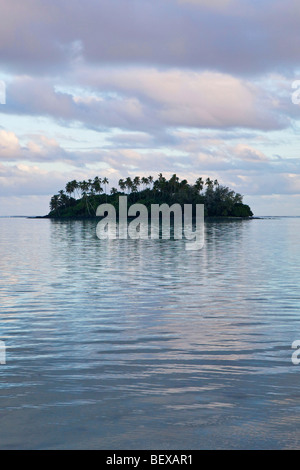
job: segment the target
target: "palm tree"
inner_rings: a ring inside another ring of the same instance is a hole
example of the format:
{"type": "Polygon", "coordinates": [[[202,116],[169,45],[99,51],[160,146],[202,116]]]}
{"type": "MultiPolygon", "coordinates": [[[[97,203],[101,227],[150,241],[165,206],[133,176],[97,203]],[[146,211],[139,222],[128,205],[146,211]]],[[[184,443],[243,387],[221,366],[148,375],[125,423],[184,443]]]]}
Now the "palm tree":
{"type": "Polygon", "coordinates": [[[169,181],[170,187],[173,193],[177,192],[176,191],[176,188],[178,184],[179,180],[179,179],[176,174],[173,174],[169,181]]]}
{"type": "Polygon", "coordinates": [[[159,173],[158,178],[159,179],[154,182],[154,188],[163,193],[166,185],[166,179],[167,178],[163,177],[162,173],[159,173]]]}
{"type": "Polygon", "coordinates": [[[214,184],[212,180],[209,178],[207,178],[205,184],[207,187],[207,189],[211,189],[213,188],[213,184],[214,184]]]}
{"type": "Polygon", "coordinates": [[[105,186],[105,194],[106,192],[106,185],[109,184],[109,181],[107,177],[104,177],[102,181],[102,182],[105,186]]]}
{"type": "Polygon", "coordinates": [[[148,184],[151,185],[152,184],[154,180],[153,176],[148,176],[148,184]]]}
{"type": "Polygon", "coordinates": [[[71,196],[73,193],[73,197],[76,189],[77,189],[78,185],[77,181],[76,180],[72,180],[72,181],[67,183],[65,189],[67,194],[69,194],[71,196]]]}
{"type": "Polygon", "coordinates": [[[82,197],[86,195],[89,188],[88,182],[84,180],[83,181],[78,184],[80,184],[80,188],[82,196],[82,197]]]}
{"type": "Polygon", "coordinates": [[[118,193],[118,192],[117,188],[113,187],[112,187],[110,192],[112,196],[113,195],[114,195],[118,193]]]}
{"type": "Polygon", "coordinates": [[[103,192],[103,188],[101,186],[102,179],[97,176],[96,176],[93,181],[92,186],[93,184],[93,188],[96,193],[97,194],[101,194],[99,193],[103,192]]]}
{"type": "Polygon", "coordinates": [[[204,182],[202,178],[203,177],[199,177],[196,181],[194,185],[194,187],[196,190],[198,194],[202,191],[204,184],[204,182]]]}
{"type": "Polygon", "coordinates": [[[126,182],[122,179],[120,179],[118,183],[121,190],[124,191],[126,187],[126,182]]]}
{"type": "Polygon", "coordinates": [[[105,186],[106,202],[107,200],[106,185],[109,184],[109,181],[107,177],[104,177],[102,181],[102,182],[105,186]]]}
{"type": "Polygon", "coordinates": [[[94,191],[93,182],[91,179],[88,179],[88,180],[89,196],[93,196],[94,195],[94,191]]]}
{"type": "Polygon", "coordinates": [[[59,207],[63,207],[61,208],[67,207],[70,199],[65,193],[64,190],[60,190],[58,194],[58,201],[59,207]]]}
{"type": "Polygon", "coordinates": [[[132,190],[133,184],[133,183],[130,177],[127,177],[125,181],[126,186],[128,190],[128,192],[132,190]]]}
{"type": "Polygon", "coordinates": [[[50,210],[53,211],[57,210],[59,207],[59,197],[58,195],[55,195],[51,198],[50,203],[50,210]]]}
{"type": "Polygon", "coordinates": [[[147,187],[149,183],[149,179],[145,177],[143,177],[142,176],[141,181],[143,185],[143,186],[144,191],[146,186],[147,187]]]}
{"type": "Polygon", "coordinates": [[[189,189],[189,185],[187,180],[186,179],[182,180],[179,184],[179,187],[180,191],[184,191],[183,192],[188,190],[189,189]]]}
{"type": "Polygon", "coordinates": [[[82,197],[85,202],[87,210],[90,216],[90,214],[88,198],[89,183],[84,180],[85,181],[83,181],[79,183],[82,195],[82,197]]]}
{"type": "Polygon", "coordinates": [[[136,176],[133,181],[134,192],[135,191],[137,191],[139,186],[140,186],[140,177],[138,176],[136,176]]]}

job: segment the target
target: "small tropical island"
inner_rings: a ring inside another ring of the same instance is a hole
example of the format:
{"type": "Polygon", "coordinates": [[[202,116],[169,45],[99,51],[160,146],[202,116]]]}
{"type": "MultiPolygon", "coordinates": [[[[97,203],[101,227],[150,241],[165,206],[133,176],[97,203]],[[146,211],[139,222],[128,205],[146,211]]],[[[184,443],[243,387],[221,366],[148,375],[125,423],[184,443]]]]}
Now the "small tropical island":
{"type": "Polygon", "coordinates": [[[133,178],[119,179],[118,188],[112,187],[109,192],[109,181],[107,177],[101,178],[97,176],[93,179],[78,181],[74,180],[66,183],[65,190],[61,190],[50,199],[50,211],[46,218],[71,219],[96,217],[96,211],[99,204],[108,203],[113,205],[118,213],[119,196],[127,196],[129,205],[137,202],[144,205],[150,210],[151,204],[166,204],[171,205],[178,202],[183,208],[183,204],[204,204],[204,217],[223,217],[246,218],[252,217],[253,213],[248,205],[244,204],[242,195],[221,184],[217,180],[205,179],[198,177],[194,184],[189,184],[186,179],[181,180],[175,173],[168,181],[160,172],[156,181],[152,176],[144,177],[137,176],[133,178]]]}

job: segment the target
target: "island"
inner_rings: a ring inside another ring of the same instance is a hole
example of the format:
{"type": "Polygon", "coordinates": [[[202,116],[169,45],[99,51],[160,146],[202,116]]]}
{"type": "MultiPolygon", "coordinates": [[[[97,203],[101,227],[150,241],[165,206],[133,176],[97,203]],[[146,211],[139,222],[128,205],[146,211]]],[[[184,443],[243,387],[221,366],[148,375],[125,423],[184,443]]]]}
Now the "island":
{"type": "Polygon", "coordinates": [[[50,199],[50,211],[45,218],[73,219],[96,217],[96,212],[98,205],[106,203],[112,204],[118,212],[119,196],[127,196],[129,205],[137,203],[144,204],[148,209],[153,204],[166,204],[171,205],[176,203],[184,207],[184,204],[191,204],[195,206],[199,204],[204,204],[204,217],[217,217],[250,218],[254,215],[249,206],[243,203],[243,196],[226,186],[219,184],[218,180],[207,178],[198,177],[194,184],[189,184],[186,179],[181,180],[175,173],[169,180],[160,173],[156,180],[152,176],[144,177],[137,176],[133,178],[128,177],[118,181],[118,188],[112,187],[109,191],[109,181],[107,177],[101,178],[97,176],[93,179],[78,181],[74,180],[67,183],[64,190],[61,190],[50,199]]]}

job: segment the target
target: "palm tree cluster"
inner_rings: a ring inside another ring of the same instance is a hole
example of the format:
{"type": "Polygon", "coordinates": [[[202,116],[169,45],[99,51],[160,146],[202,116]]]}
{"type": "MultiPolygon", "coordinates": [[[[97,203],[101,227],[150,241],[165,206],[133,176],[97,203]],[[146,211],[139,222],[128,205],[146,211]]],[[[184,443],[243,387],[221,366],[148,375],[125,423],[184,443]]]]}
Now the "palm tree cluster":
{"type": "Polygon", "coordinates": [[[73,180],[67,183],[64,190],[60,190],[57,195],[55,195],[51,198],[50,205],[50,210],[53,211],[66,208],[71,206],[75,204],[78,198],[82,199],[85,203],[89,213],[90,209],[89,199],[94,196],[103,193],[103,184],[106,192],[106,185],[109,183],[108,178],[105,177],[102,179],[97,176],[93,180],[89,179],[87,182],[86,180],[80,181],[73,180]]]}
{"type": "Polygon", "coordinates": [[[132,179],[129,176],[125,179],[120,179],[118,183],[119,186],[122,191],[126,191],[129,193],[134,193],[138,192],[138,188],[142,185],[144,190],[152,185],[153,181],[153,177],[152,176],[146,177],[141,177],[137,176],[132,179]]]}
{"type": "Polygon", "coordinates": [[[156,181],[153,176],[143,177],[137,176],[118,180],[119,189],[112,187],[108,196],[107,188],[109,181],[107,177],[101,178],[97,176],[93,179],[78,182],[74,180],[66,183],[65,190],[61,190],[50,199],[50,212],[56,216],[67,216],[67,214],[95,215],[98,204],[109,201],[116,206],[118,195],[128,195],[128,202],[132,203],[138,200],[143,204],[160,203],[164,202],[169,204],[176,202],[183,204],[189,203],[194,204],[201,203],[205,205],[206,215],[221,216],[249,216],[253,215],[249,207],[242,203],[243,197],[227,187],[219,184],[218,180],[205,179],[198,177],[193,185],[190,185],[186,179],[182,180],[174,173],[169,180],[159,173],[156,181]],[[76,205],[76,211],[73,210],[76,205]]]}

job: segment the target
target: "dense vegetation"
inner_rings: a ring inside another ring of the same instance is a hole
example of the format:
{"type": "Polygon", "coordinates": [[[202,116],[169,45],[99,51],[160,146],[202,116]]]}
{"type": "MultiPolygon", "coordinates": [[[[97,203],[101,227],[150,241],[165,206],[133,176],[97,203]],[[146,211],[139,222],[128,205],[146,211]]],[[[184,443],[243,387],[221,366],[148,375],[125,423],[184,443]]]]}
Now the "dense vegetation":
{"type": "Polygon", "coordinates": [[[47,217],[59,218],[94,217],[98,205],[106,202],[114,205],[118,211],[119,196],[128,195],[128,205],[138,202],[145,205],[150,209],[151,204],[160,204],[165,203],[171,205],[175,203],[184,204],[204,204],[206,216],[252,217],[253,213],[248,205],[243,204],[243,197],[227,187],[219,184],[217,180],[213,181],[209,177],[204,181],[200,176],[192,186],[185,180],[180,180],[175,173],[168,181],[160,172],[156,180],[151,176],[120,179],[118,183],[119,189],[114,187],[108,192],[109,181],[106,177],[102,179],[96,176],[93,180],[78,182],[74,180],[67,183],[65,188],[51,198],[50,205],[50,212],[47,217]]]}

